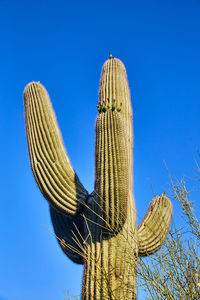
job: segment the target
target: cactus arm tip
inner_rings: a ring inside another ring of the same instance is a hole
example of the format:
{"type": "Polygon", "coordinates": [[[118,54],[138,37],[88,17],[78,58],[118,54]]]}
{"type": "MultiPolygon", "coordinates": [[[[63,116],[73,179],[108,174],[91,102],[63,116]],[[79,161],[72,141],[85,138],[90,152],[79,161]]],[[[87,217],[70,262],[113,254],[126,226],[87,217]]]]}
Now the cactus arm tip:
{"type": "Polygon", "coordinates": [[[172,204],[170,200],[166,197],[164,193],[162,195],[154,198],[151,202],[147,212],[143,220],[137,229],[138,237],[139,252],[138,255],[141,256],[146,256],[151,254],[158,250],[163,244],[168,233],[172,215],[172,204]]]}
{"type": "Polygon", "coordinates": [[[42,193],[49,203],[53,207],[59,212],[72,217],[78,214],[83,208],[83,203],[86,201],[88,194],[80,182],[72,167],[69,159],[66,153],[62,138],[50,100],[47,92],[43,85],[38,82],[31,82],[24,88],[24,101],[25,113],[26,131],[30,158],[32,170],[37,183],[42,193]]]}

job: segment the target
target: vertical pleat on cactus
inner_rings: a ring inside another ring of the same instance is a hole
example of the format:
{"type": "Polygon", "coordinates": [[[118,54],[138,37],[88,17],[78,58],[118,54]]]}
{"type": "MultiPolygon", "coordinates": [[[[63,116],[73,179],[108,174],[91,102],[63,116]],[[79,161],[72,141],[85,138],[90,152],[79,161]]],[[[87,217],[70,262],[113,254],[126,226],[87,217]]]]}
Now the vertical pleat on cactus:
{"type": "Polygon", "coordinates": [[[26,129],[29,153],[33,174],[41,192],[49,203],[50,207],[51,218],[58,241],[63,251],[73,262],[84,265],[84,271],[82,289],[82,300],[118,299],[127,300],[136,299],[136,280],[137,256],[147,256],[158,250],[164,242],[168,232],[172,214],[172,205],[169,199],[163,194],[153,199],[143,220],[137,229],[136,224],[136,212],[133,194],[133,138],[132,111],[129,87],[125,68],[122,62],[110,55],[110,59],[105,62],[102,69],[99,91],[99,100],[97,105],[98,113],[96,124],[95,166],[95,184],[94,191],[90,194],[86,191],[72,167],[65,150],[61,135],[48,93],[42,84],[38,82],[32,82],[27,85],[24,91],[24,100],[26,129]]]}

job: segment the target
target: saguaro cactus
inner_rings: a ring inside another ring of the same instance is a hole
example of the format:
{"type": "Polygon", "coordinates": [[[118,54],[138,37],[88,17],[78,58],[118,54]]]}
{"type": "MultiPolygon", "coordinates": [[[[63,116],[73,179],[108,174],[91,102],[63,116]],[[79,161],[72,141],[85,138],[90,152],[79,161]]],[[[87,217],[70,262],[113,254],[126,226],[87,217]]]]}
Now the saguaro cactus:
{"type": "Polygon", "coordinates": [[[136,279],[137,257],[149,255],[158,250],[164,242],[168,231],[172,213],[172,206],[170,200],[163,194],[153,199],[146,214],[140,226],[136,229],[136,213],[133,195],[133,178],[132,174],[133,158],[133,135],[131,102],[125,67],[121,61],[112,56],[103,65],[100,83],[98,109],[98,114],[96,122],[95,177],[95,187],[93,192],[89,194],[79,180],[71,165],[65,150],[48,94],[43,86],[38,82],[32,82],[27,85],[24,91],[24,97],[26,129],[31,166],[37,183],[43,195],[49,201],[52,222],[61,247],[67,256],[73,261],[80,264],[84,264],[84,269],[82,293],[82,299],[87,300],[112,299],[136,299],[136,279]]]}

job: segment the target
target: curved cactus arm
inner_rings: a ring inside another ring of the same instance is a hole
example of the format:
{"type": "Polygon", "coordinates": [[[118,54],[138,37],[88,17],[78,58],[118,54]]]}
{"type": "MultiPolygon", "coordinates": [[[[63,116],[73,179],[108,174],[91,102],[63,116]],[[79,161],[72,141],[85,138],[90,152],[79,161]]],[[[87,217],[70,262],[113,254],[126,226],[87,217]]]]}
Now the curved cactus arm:
{"type": "Polygon", "coordinates": [[[110,110],[100,113],[96,122],[96,151],[95,149],[96,164],[95,169],[96,173],[95,180],[95,191],[99,199],[100,207],[99,214],[104,221],[104,227],[108,227],[111,231],[118,232],[124,224],[127,216],[127,206],[129,186],[128,185],[128,158],[126,140],[126,133],[123,120],[120,112],[110,110]]]}
{"type": "Polygon", "coordinates": [[[138,236],[138,246],[139,250],[138,255],[140,256],[144,256],[152,254],[160,248],[164,242],[167,234],[169,230],[169,227],[172,215],[172,205],[170,200],[163,194],[155,198],[151,201],[150,205],[146,214],[143,220],[139,226],[137,230],[138,236]]]}
{"type": "Polygon", "coordinates": [[[57,124],[55,115],[46,89],[38,82],[31,82],[25,87],[24,94],[25,117],[26,125],[26,131],[30,158],[32,170],[37,183],[43,195],[47,199],[51,206],[61,213],[68,216],[72,217],[78,214],[82,210],[88,194],[80,182],[72,167],[64,147],[60,131],[57,124]]]}
{"type": "Polygon", "coordinates": [[[50,210],[51,218],[55,233],[56,236],[59,244],[64,253],[74,262],[78,264],[83,264],[84,262],[84,226],[83,221],[84,223],[83,217],[80,215],[72,219],[65,216],[56,211],[55,209],[50,206],[50,210]]]}

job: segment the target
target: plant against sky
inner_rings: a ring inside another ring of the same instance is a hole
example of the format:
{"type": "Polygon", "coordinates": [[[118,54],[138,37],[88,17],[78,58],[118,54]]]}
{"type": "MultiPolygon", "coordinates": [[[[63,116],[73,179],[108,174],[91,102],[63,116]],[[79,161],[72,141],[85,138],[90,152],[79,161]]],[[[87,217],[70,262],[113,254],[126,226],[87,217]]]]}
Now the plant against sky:
{"type": "Polygon", "coordinates": [[[133,158],[133,139],[132,110],[129,90],[125,67],[121,61],[110,54],[110,59],[105,62],[102,69],[99,92],[98,113],[96,124],[95,173],[95,189],[90,195],[80,182],[71,165],[65,150],[48,94],[43,86],[38,82],[32,82],[25,87],[24,95],[26,130],[32,170],[37,183],[42,193],[50,205],[51,217],[55,232],[61,247],[67,256],[73,261],[79,264],[84,264],[84,271],[82,293],[82,299],[86,300],[113,299],[136,299],[136,273],[138,256],[147,256],[158,250],[162,245],[167,235],[172,214],[172,205],[169,199],[163,194],[153,199],[145,216],[139,227],[136,229],[136,213],[133,195],[133,178],[132,174],[133,158]]]}
{"type": "MultiPolygon", "coordinates": [[[[173,176],[180,178],[184,175],[193,176],[193,161],[196,157],[196,151],[200,146],[200,124],[199,120],[200,100],[200,41],[199,37],[200,27],[200,0],[140,1],[95,1],[87,0],[83,1],[43,0],[27,1],[23,0],[7,1],[1,0],[0,5],[0,33],[1,37],[0,58],[0,110],[1,114],[0,123],[1,162],[0,182],[1,190],[0,213],[0,280],[0,296],[5,299],[53,300],[63,298],[63,288],[69,289],[70,294],[81,295],[81,278],[83,267],[74,263],[61,252],[56,241],[43,226],[53,230],[47,205],[33,179],[30,167],[24,125],[24,111],[22,99],[23,90],[27,82],[40,80],[49,91],[71,162],[86,189],[92,193],[94,180],[94,151],[96,108],[98,97],[99,71],[110,50],[114,56],[120,57],[127,67],[134,115],[134,192],[138,217],[142,219],[152,197],[149,180],[159,196],[165,190],[168,180],[163,161],[165,160],[173,176]]],[[[181,226],[183,221],[179,218],[174,205],[174,223],[181,226]]],[[[143,300],[142,294],[138,292],[138,300],[143,300]]],[[[199,197],[194,198],[194,202],[198,205],[199,197]]]]}
{"type": "Polygon", "coordinates": [[[177,180],[175,184],[171,181],[171,187],[170,198],[177,202],[181,209],[181,215],[184,221],[180,227],[173,221],[169,234],[163,247],[154,255],[145,259],[138,259],[138,283],[142,291],[145,291],[146,299],[165,300],[177,300],[181,299],[186,300],[196,300],[200,299],[200,220],[197,216],[194,209],[194,204],[191,199],[190,193],[188,192],[185,180],[177,180]]]}

